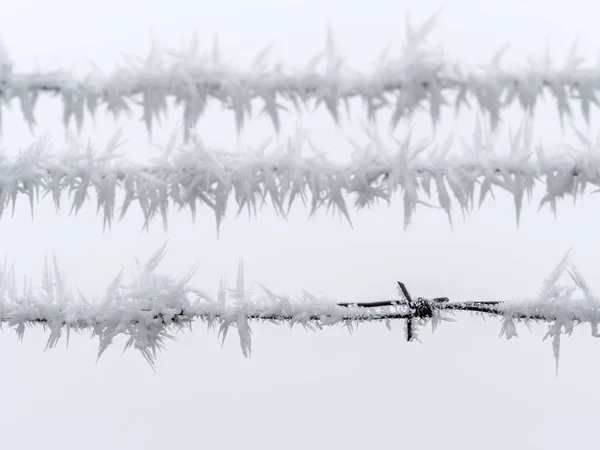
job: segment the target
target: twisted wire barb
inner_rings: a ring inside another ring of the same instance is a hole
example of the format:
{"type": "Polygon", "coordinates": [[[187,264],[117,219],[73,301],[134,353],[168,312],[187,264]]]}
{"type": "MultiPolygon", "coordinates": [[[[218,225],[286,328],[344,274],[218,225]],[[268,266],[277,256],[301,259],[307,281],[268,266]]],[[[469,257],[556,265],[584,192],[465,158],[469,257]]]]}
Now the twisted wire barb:
{"type": "Polygon", "coordinates": [[[237,329],[243,354],[249,357],[252,345],[250,322],[254,321],[303,326],[313,330],[342,323],[351,330],[360,322],[385,322],[389,328],[392,320],[405,320],[405,336],[408,341],[418,340],[418,331],[429,322],[434,329],[443,321],[454,321],[449,314],[461,311],[501,317],[502,323],[501,334],[509,339],[517,336],[516,321],[550,321],[545,338],[551,337],[558,368],[561,334],[570,334],[577,323],[591,323],[592,335],[598,336],[597,324],[600,319],[600,299],[594,296],[578,271],[569,261],[568,253],[543,284],[538,297],[504,302],[453,302],[445,297],[429,299],[420,297],[413,298],[403,283],[399,283],[400,298],[377,302],[351,303],[336,302],[304,292],[298,299],[278,295],[261,285],[261,294],[254,294],[246,288],[241,263],[235,287],[229,289],[222,280],[216,299],[189,284],[195,268],[178,281],[155,270],[165,253],[165,245],[144,264],[139,264],[130,282],[124,283],[122,271],[107,288],[102,298],[91,300],[80,292],[69,289],[55,259],[53,265],[46,264],[40,287],[34,288],[31,282],[20,291],[13,269],[6,264],[0,266],[0,323],[14,328],[21,340],[27,326],[41,326],[50,331],[46,349],[56,346],[64,332],[68,342],[71,331],[89,330],[99,338],[99,358],[119,335],[127,336],[125,348],[133,347],[139,350],[153,368],[158,350],[163,350],[166,339],[175,339],[173,332],[191,328],[194,321],[204,322],[209,329],[218,328],[218,334],[224,341],[231,327],[237,329]],[[571,277],[574,287],[557,283],[565,271],[571,277]],[[573,296],[578,289],[583,297],[573,296]]]}
{"type": "Polygon", "coordinates": [[[324,53],[311,61],[305,69],[291,73],[278,64],[272,68],[266,60],[268,51],[261,52],[248,70],[240,70],[227,64],[216,46],[211,54],[200,54],[197,41],[193,40],[188,49],[161,53],[154,44],[147,58],[129,58],[128,67],[120,67],[111,75],[105,75],[98,69],[83,78],[76,78],[65,71],[17,73],[6,52],[0,52],[0,107],[18,98],[23,116],[32,128],[35,124],[35,105],[41,93],[49,93],[62,99],[64,123],[66,127],[73,119],[81,129],[87,110],[92,116],[102,105],[117,118],[125,114],[131,116],[133,103],[141,105],[143,119],[149,132],[167,111],[167,98],[183,106],[183,120],[186,139],[213,99],[232,111],[239,131],[253,115],[254,101],[259,99],[263,106],[261,112],[270,117],[276,130],[280,130],[281,112],[287,110],[286,103],[294,105],[298,111],[302,104],[324,105],[337,123],[343,104],[348,110],[350,98],[361,98],[369,120],[375,120],[378,112],[384,109],[392,110],[391,124],[395,126],[403,118],[424,107],[428,109],[434,126],[438,122],[443,108],[453,104],[456,111],[464,107],[471,108],[472,99],[489,118],[492,128],[499,123],[506,108],[517,102],[525,112],[533,114],[540,97],[553,97],[562,125],[565,117],[572,116],[574,103],[578,103],[585,119],[589,124],[591,107],[600,105],[597,96],[600,91],[600,65],[583,67],[575,44],[561,69],[554,67],[548,50],[539,61],[532,59],[529,67],[517,71],[501,68],[500,62],[506,47],[495,53],[489,66],[476,68],[452,61],[435,45],[427,41],[437,19],[437,13],[417,29],[408,21],[400,55],[395,59],[383,53],[372,72],[366,73],[348,68],[329,29],[324,53]],[[322,59],[324,68],[318,71],[322,59]]]}

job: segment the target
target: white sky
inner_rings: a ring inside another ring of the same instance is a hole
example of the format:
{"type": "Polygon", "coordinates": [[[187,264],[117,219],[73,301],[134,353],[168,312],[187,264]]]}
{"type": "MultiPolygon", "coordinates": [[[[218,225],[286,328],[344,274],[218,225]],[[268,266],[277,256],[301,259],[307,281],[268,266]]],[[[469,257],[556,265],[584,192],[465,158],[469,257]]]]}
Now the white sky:
{"type": "MultiPolygon", "coordinates": [[[[73,336],[70,347],[43,352],[46,336],[41,330],[29,330],[21,344],[9,328],[0,333],[3,388],[0,427],[5,448],[159,449],[168,446],[179,449],[244,447],[268,449],[333,448],[379,448],[552,449],[583,446],[596,440],[595,405],[600,398],[593,384],[600,367],[597,342],[582,328],[563,342],[560,374],[555,380],[551,344],[541,341],[546,325],[520,329],[519,340],[498,340],[499,322],[460,315],[457,323],[445,324],[434,334],[422,332],[423,344],[403,342],[400,322],[390,332],[381,324],[363,325],[352,337],[341,327],[315,333],[266,325],[254,325],[252,359],[243,359],[235,335],[221,349],[215,334],[200,327],[172,342],[158,360],[155,374],[134,350],[121,355],[120,341],[96,364],[97,341],[73,336]]],[[[267,208],[255,219],[227,217],[217,242],[213,217],[205,210],[193,224],[188,213],[170,213],[169,250],[162,269],[180,276],[199,260],[200,269],[192,282],[213,293],[222,274],[233,280],[239,258],[244,258],[247,280],[262,282],[277,292],[293,294],[305,290],[347,301],[381,300],[395,295],[395,282],[402,279],[416,296],[446,296],[456,300],[504,300],[536,293],[540,283],[571,245],[574,261],[596,290],[600,241],[597,237],[599,197],[588,196],[574,208],[568,201],[560,205],[558,221],[545,209],[537,214],[537,204],[526,208],[518,230],[510,197],[501,196],[464,220],[457,214],[453,231],[442,212],[419,209],[412,227],[403,232],[401,201],[353,214],[355,229],[323,212],[307,222],[308,211],[298,206],[286,223],[267,208]]],[[[275,44],[274,56],[292,65],[302,64],[323,48],[326,24],[332,22],[338,42],[356,68],[373,62],[388,41],[401,42],[407,8],[416,22],[424,20],[441,5],[433,1],[396,2],[381,0],[342,2],[338,0],[222,0],[218,2],[106,0],[100,2],[23,0],[2,5],[0,28],[17,70],[31,70],[36,58],[43,69],[77,64],[82,73],[91,59],[109,72],[123,51],[143,57],[149,49],[151,32],[166,48],[177,46],[196,30],[206,49],[217,32],[225,54],[248,61],[269,42],[275,44]]],[[[32,222],[24,198],[13,217],[0,220],[1,252],[15,263],[21,276],[38,276],[46,253],[54,251],[70,281],[86,292],[99,293],[123,266],[131,267],[133,256],[147,257],[167,239],[158,220],[148,233],[140,233],[141,215],[133,212],[104,235],[92,201],[75,220],[64,211],[56,215],[50,200],[41,203],[32,222]]],[[[600,32],[589,1],[457,0],[446,5],[434,38],[444,41],[449,55],[474,63],[485,63],[507,39],[514,44],[507,59],[522,62],[527,54],[541,57],[547,35],[560,62],[574,38],[580,36],[582,52],[595,63],[600,32]]],[[[209,145],[233,149],[237,143],[231,115],[214,109],[200,122],[199,129],[209,145]]],[[[46,98],[38,104],[36,137],[49,130],[58,146],[64,137],[60,101],[46,98]]],[[[322,111],[302,121],[336,155],[350,150],[328,116],[322,111]]],[[[2,146],[13,152],[35,140],[16,109],[4,115],[2,146]]],[[[537,114],[536,136],[552,146],[561,140],[555,111],[549,107],[537,114]]],[[[145,157],[149,147],[148,135],[136,119],[125,123],[132,157],[145,157]]],[[[99,115],[95,128],[87,125],[82,134],[102,146],[116,126],[110,118],[99,115]]],[[[273,132],[267,120],[261,119],[247,127],[242,141],[255,144],[273,132]]],[[[467,113],[457,124],[448,113],[442,132],[456,126],[469,139],[475,122],[467,113]]],[[[181,113],[174,109],[167,124],[155,130],[152,143],[165,143],[181,113]]],[[[422,117],[414,123],[421,136],[430,132],[429,119],[422,117]]],[[[288,132],[296,125],[296,117],[290,115],[286,123],[288,132]]],[[[357,121],[345,125],[345,132],[356,133],[357,121]]],[[[515,111],[513,124],[522,117],[515,111]]]]}

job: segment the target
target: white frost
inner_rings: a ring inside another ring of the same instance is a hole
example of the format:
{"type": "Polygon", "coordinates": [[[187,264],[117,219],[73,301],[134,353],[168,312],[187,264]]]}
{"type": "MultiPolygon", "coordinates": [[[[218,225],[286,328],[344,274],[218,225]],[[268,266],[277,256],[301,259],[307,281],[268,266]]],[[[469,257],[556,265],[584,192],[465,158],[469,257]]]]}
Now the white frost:
{"type": "Polygon", "coordinates": [[[566,195],[576,198],[584,193],[587,186],[600,186],[600,143],[582,139],[578,148],[565,145],[553,151],[543,151],[532,139],[532,128],[527,120],[507,146],[478,126],[471,143],[463,141],[463,152],[449,152],[450,139],[439,145],[432,143],[428,146],[413,144],[409,135],[403,141],[388,144],[372,130],[368,131],[370,141],[346,162],[332,162],[323,154],[306,145],[301,131],[288,140],[260,153],[210,150],[195,133],[189,142],[178,144],[171,138],[162,157],[144,164],[129,162],[114,151],[120,144],[120,134],[115,135],[101,153],[89,145],[79,144],[74,137],[66,150],[52,152],[46,138],[38,141],[14,158],[0,154],[0,217],[10,205],[14,209],[18,197],[27,196],[32,213],[38,196],[51,196],[57,208],[61,208],[61,198],[66,191],[71,199],[71,212],[77,213],[94,192],[106,228],[110,227],[114,219],[118,190],[125,194],[119,209],[122,219],[135,201],[143,212],[145,228],[159,214],[166,229],[169,209],[173,206],[179,209],[189,208],[194,219],[199,206],[209,207],[214,213],[217,230],[225,217],[229,201],[233,196],[239,213],[246,209],[251,216],[269,202],[280,216],[286,217],[293,204],[309,202],[311,216],[323,208],[338,213],[351,223],[351,199],[355,209],[361,209],[379,201],[391,202],[396,191],[402,192],[405,226],[409,225],[418,204],[442,208],[451,220],[454,203],[465,214],[489,199],[495,188],[513,195],[518,223],[525,193],[529,198],[535,185],[544,186],[546,191],[539,206],[549,204],[555,212],[557,201],[566,195]],[[437,192],[437,206],[431,197],[432,185],[437,192]]]}
{"type": "Polygon", "coordinates": [[[303,104],[324,105],[334,119],[339,121],[340,105],[347,105],[350,98],[360,98],[370,120],[375,120],[378,110],[391,109],[393,126],[416,110],[426,107],[434,124],[439,121],[442,107],[454,107],[457,111],[464,106],[471,108],[474,102],[487,115],[493,128],[499,123],[504,110],[517,102],[524,111],[532,114],[541,96],[554,100],[561,122],[572,114],[573,106],[578,103],[585,120],[589,123],[592,105],[599,105],[597,97],[600,90],[597,66],[585,66],[575,44],[562,67],[555,67],[548,51],[538,60],[531,58],[528,66],[511,70],[503,68],[500,62],[506,47],[495,53],[489,65],[471,66],[451,59],[430,39],[437,17],[437,13],[420,27],[414,27],[408,19],[400,52],[395,56],[386,51],[369,72],[348,67],[335,42],[332,32],[328,30],[324,53],[311,60],[304,69],[290,70],[280,63],[271,64],[267,61],[268,49],[261,52],[248,69],[235,68],[223,58],[216,43],[210,52],[201,53],[195,36],[187,49],[162,51],[154,42],[146,58],[127,58],[126,63],[107,76],[94,66],[92,72],[80,78],[62,70],[26,73],[17,72],[5,49],[0,46],[0,107],[9,105],[14,98],[18,101],[24,118],[32,128],[35,124],[35,105],[41,93],[53,94],[62,99],[64,126],[74,120],[78,128],[82,126],[86,109],[93,115],[102,106],[117,118],[125,114],[130,116],[135,104],[142,106],[141,116],[149,131],[166,112],[169,98],[182,107],[185,134],[196,125],[211,100],[215,100],[232,111],[239,131],[251,117],[255,100],[262,104],[262,112],[270,117],[276,130],[280,128],[280,115],[290,103],[297,108],[303,104]]]}
{"type": "MultiPolygon", "coordinates": [[[[449,315],[459,310],[476,311],[502,317],[501,335],[517,338],[516,321],[548,321],[550,325],[545,337],[551,338],[558,369],[561,333],[571,334],[576,323],[592,323],[592,335],[597,336],[597,324],[600,319],[600,299],[587,295],[582,298],[575,295],[576,286],[566,287],[557,283],[566,266],[561,263],[551,278],[555,284],[542,290],[543,296],[493,304],[439,301],[418,298],[409,305],[404,298],[390,299],[389,304],[376,306],[340,305],[333,301],[306,293],[296,298],[275,294],[262,285],[262,293],[254,294],[246,290],[241,263],[235,288],[229,289],[221,282],[216,299],[189,284],[193,270],[178,280],[158,272],[158,266],[165,253],[164,245],[144,264],[139,264],[131,279],[125,282],[122,273],[118,274],[99,298],[91,298],[68,286],[55,259],[45,265],[41,284],[34,288],[31,283],[19,290],[14,268],[5,263],[0,266],[0,325],[5,324],[14,329],[21,340],[27,326],[38,325],[50,330],[46,348],[55,347],[64,333],[68,339],[70,331],[90,330],[99,340],[98,358],[102,355],[119,335],[127,336],[125,347],[138,349],[153,368],[158,351],[164,349],[165,340],[175,339],[175,331],[188,329],[194,320],[202,321],[211,329],[218,329],[219,337],[225,338],[230,327],[237,330],[243,355],[250,356],[252,348],[251,321],[300,325],[313,331],[327,326],[342,325],[352,331],[358,322],[369,321],[385,322],[389,328],[390,320],[397,319],[405,320],[405,333],[413,340],[418,340],[418,330],[431,321],[434,328],[444,321],[454,321],[449,315]],[[429,310],[430,314],[418,315],[419,304],[429,310]]],[[[579,285],[582,281],[570,270],[573,281],[579,285]]]]}

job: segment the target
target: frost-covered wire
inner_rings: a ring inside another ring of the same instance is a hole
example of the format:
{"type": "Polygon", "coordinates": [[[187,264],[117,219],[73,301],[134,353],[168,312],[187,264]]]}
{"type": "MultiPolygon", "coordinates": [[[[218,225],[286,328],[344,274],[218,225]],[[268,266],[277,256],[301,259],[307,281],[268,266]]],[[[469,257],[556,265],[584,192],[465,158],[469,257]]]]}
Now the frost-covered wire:
{"type": "Polygon", "coordinates": [[[474,67],[452,60],[446,56],[439,45],[430,43],[429,38],[437,17],[436,13],[420,27],[415,27],[407,20],[406,32],[400,53],[394,57],[385,51],[370,72],[347,67],[343,54],[337,48],[331,30],[327,35],[325,51],[311,60],[304,69],[293,71],[267,61],[268,49],[259,53],[250,67],[244,70],[227,63],[216,46],[207,54],[201,53],[197,39],[193,39],[189,47],[178,51],[161,52],[155,44],[146,58],[128,58],[127,65],[106,76],[97,67],[85,77],[79,78],[65,71],[21,73],[16,70],[6,51],[0,51],[0,106],[9,104],[13,98],[18,100],[25,120],[33,127],[35,123],[35,105],[41,93],[50,93],[62,99],[64,124],[68,125],[72,118],[80,128],[87,111],[93,115],[102,106],[116,117],[131,114],[133,105],[141,104],[143,120],[150,132],[154,122],[167,112],[168,98],[183,106],[183,122],[186,133],[195,126],[210,100],[215,100],[233,111],[238,130],[253,116],[253,101],[258,100],[262,106],[262,113],[269,115],[276,130],[280,127],[280,113],[292,105],[324,105],[337,122],[343,105],[347,108],[351,97],[362,100],[369,119],[374,120],[379,109],[392,110],[392,124],[426,106],[435,125],[438,121],[443,107],[452,106],[457,110],[474,102],[487,114],[494,128],[499,122],[504,109],[516,102],[525,110],[532,113],[540,98],[549,96],[553,99],[562,123],[565,116],[570,116],[576,103],[589,123],[591,105],[599,105],[597,97],[600,87],[600,65],[584,66],[575,43],[562,67],[554,67],[549,50],[538,60],[531,59],[528,66],[518,70],[503,68],[500,63],[506,47],[495,53],[487,66],[474,67]]]}
{"type": "Polygon", "coordinates": [[[418,204],[444,209],[451,221],[453,205],[458,205],[465,214],[494,194],[494,187],[513,195],[518,222],[525,195],[530,196],[536,184],[547,189],[540,205],[549,204],[556,213],[557,200],[566,195],[576,196],[583,194],[587,185],[600,186],[600,140],[593,142],[580,132],[578,147],[563,145],[553,152],[547,151],[533,141],[531,124],[527,119],[506,144],[501,143],[479,122],[471,142],[462,141],[462,152],[451,152],[452,140],[447,140],[441,145],[429,142],[413,142],[410,135],[389,145],[373,129],[365,128],[369,139],[365,147],[358,144],[350,162],[333,162],[326,157],[327,152],[312,145],[301,132],[267,152],[268,145],[238,153],[208,149],[195,134],[189,142],[178,145],[174,134],[160,157],[144,164],[129,162],[116,153],[121,138],[118,132],[101,153],[73,139],[66,150],[52,152],[47,139],[42,139],[13,157],[0,154],[0,216],[12,204],[13,212],[18,197],[28,196],[32,213],[38,197],[51,195],[58,210],[65,191],[71,199],[71,212],[77,213],[94,190],[98,211],[102,211],[105,227],[112,225],[117,207],[117,192],[125,194],[118,217],[123,218],[132,203],[137,203],[143,212],[145,228],[159,214],[167,228],[169,208],[189,208],[194,219],[199,205],[208,206],[214,213],[218,229],[226,214],[229,201],[233,196],[239,212],[245,209],[254,214],[269,201],[279,215],[286,216],[292,206],[300,201],[309,205],[311,216],[321,209],[333,210],[351,221],[349,202],[353,198],[355,209],[361,209],[382,200],[390,204],[396,191],[402,192],[405,226],[409,225],[418,204]]]}
{"type": "Polygon", "coordinates": [[[237,329],[243,354],[250,357],[252,346],[250,321],[257,321],[301,326],[314,330],[340,323],[351,330],[360,322],[383,321],[390,327],[391,320],[404,320],[406,340],[418,340],[418,330],[430,323],[433,329],[443,321],[453,321],[451,314],[457,311],[466,311],[502,317],[501,334],[509,339],[517,336],[516,322],[545,321],[551,322],[544,338],[551,338],[558,369],[561,334],[571,334],[576,323],[591,323],[592,336],[598,336],[597,324],[600,319],[600,299],[592,293],[582,276],[570,262],[567,254],[544,282],[537,297],[506,302],[452,302],[445,298],[412,298],[405,285],[399,282],[399,298],[374,303],[337,303],[330,299],[320,298],[305,292],[296,298],[276,294],[261,285],[259,294],[247,290],[241,263],[234,288],[227,288],[222,280],[216,297],[189,285],[196,268],[178,280],[156,270],[165,253],[165,244],[144,264],[138,263],[130,281],[126,282],[122,272],[112,281],[101,298],[88,298],[79,290],[69,288],[56,260],[46,265],[40,285],[34,288],[31,282],[19,290],[13,266],[0,265],[0,323],[15,329],[21,340],[27,326],[41,326],[50,331],[46,348],[54,348],[64,334],[69,341],[70,333],[88,330],[99,339],[98,359],[120,334],[128,337],[124,348],[135,347],[153,367],[158,350],[164,349],[165,340],[175,339],[175,332],[191,328],[194,321],[204,322],[210,329],[218,329],[218,335],[224,341],[230,329],[237,329]],[[571,276],[575,286],[566,286],[558,283],[565,271],[571,276]]]}

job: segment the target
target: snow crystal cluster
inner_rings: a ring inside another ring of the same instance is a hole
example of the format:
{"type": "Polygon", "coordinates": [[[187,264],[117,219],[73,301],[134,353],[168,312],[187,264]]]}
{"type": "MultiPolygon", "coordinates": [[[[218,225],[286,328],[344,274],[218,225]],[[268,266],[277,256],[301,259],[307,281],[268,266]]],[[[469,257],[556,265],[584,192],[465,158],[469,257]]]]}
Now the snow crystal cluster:
{"type": "Polygon", "coordinates": [[[579,148],[564,146],[552,152],[534,144],[531,123],[526,119],[505,147],[479,121],[471,143],[463,141],[462,152],[450,152],[451,139],[442,144],[412,142],[410,135],[388,146],[373,129],[366,128],[369,139],[364,147],[357,147],[349,163],[335,163],[327,159],[326,151],[307,146],[305,136],[299,132],[286,142],[267,152],[266,145],[258,150],[244,152],[218,151],[206,147],[196,134],[188,142],[177,145],[175,134],[160,157],[146,164],[130,163],[115,152],[121,136],[117,133],[101,153],[81,144],[73,137],[71,147],[61,152],[51,151],[47,140],[40,140],[14,158],[0,154],[0,216],[12,204],[13,211],[18,197],[28,196],[32,212],[40,195],[52,197],[58,209],[65,191],[71,199],[71,212],[77,213],[93,190],[97,200],[98,211],[102,211],[105,228],[112,224],[117,206],[117,191],[125,193],[119,212],[121,220],[134,202],[143,211],[145,228],[159,213],[166,229],[169,207],[189,208],[194,219],[199,205],[213,210],[218,229],[226,214],[229,200],[233,197],[240,213],[245,207],[250,215],[270,201],[278,215],[287,216],[293,203],[309,204],[311,216],[323,208],[341,214],[351,223],[349,202],[352,198],[356,209],[367,207],[378,201],[390,202],[397,191],[402,193],[405,227],[409,224],[418,204],[443,209],[451,221],[453,204],[457,203],[464,215],[491,197],[495,187],[513,196],[518,222],[525,195],[530,198],[535,185],[543,185],[546,191],[540,205],[549,204],[555,213],[557,200],[568,194],[576,198],[590,185],[600,186],[600,141],[592,142],[579,132],[579,148]],[[431,201],[437,196],[437,205],[431,201]]]}
{"type": "Polygon", "coordinates": [[[598,333],[598,324],[600,320],[600,298],[594,295],[589,286],[577,268],[569,261],[569,252],[544,281],[541,289],[536,299],[523,299],[500,303],[499,311],[504,315],[501,332],[508,339],[517,336],[515,321],[551,321],[544,339],[551,338],[557,372],[560,355],[560,342],[562,334],[571,335],[576,324],[589,323],[591,327],[591,334],[595,337],[600,337],[598,333]],[[574,285],[559,284],[559,280],[566,271],[574,285]],[[574,295],[578,293],[578,298],[574,295]]]}
{"type": "Polygon", "coordinates": [[[262,104],[262,112],[270,117],[277,131],[280,126],[280,114],[290,102],[298,109],[304,104],[324,105],[335,120],[339,119],[341,106],[348,107],[350,98],[359,98],[364,105],[369,119],[374,120],[378,111],[384,108],[391,110],[394,125],[418,109],[426,107],[434,124],[438,122],[442,107],[452,105],[458,110],[464,105],[471,108],[471,101],[475,100],[479,108],[487,114],[493,126],[499,123],[503,110],[516,102],[526,111],[533,112],[538,100],[546,94],[554,99],[561,121],[572,113],[573,105],[577,103],[588,122],[592,104],[598,105],[597,95],[600,89],[599,76],[600,67],[582,67],[584,60],[578,53],[575,44],[561,69],[554,67],[548,50],[540,61],[530,60],[529,66],[520,70],[509,70],[501,67],[500,61],[506,47],[495,54],[490,64],[483,68],[470,67],[449,59],[438,45],[431,44],[428,40],[437,18],[437,13],[417,29],[407,20],[406,34],[399,56],[393,57],[384,51],[371,72],[366,73],[357,69],[348,67],[330,32],[327,36],[325,51],[311,60],[304,69],[292,71],[284,69],[282,64],[268,64],[268,49],[260,53],[248,69],[242,70],[227,63],[215,45],[212,51],[203,55],[195,38],[188,48],[177,51],[161,52],[155,44],[146,58],[128,58],[126,67],[119,67],[113,74],[105,75],[97,68],[82,79],[60,70],[46,73],[18,73],[6,51],[0,51],[0,107],[17,98],[24,118],[31,126],[35,125],[35,104],[41,93],[51,93],[62,99],[65,126],[74,119],[78,127],[82,126],[87,109],[92,116],[102,106],[115,117],[130,116],[135,104],[141,105],[143,119],[148,129],[167,112],[168,98],[183,106],[183,122],[186,133],[195,126],[210,101],[217,101],[233,112],[238,130],[252,117],[256,99],[262,104]]]}
{"type": "Polygon", "coordinates": [[[301,325],[310,330],[341,324],[352,330],[356,323],[368,321],[385,321],[389,329],[391,320],[404,319],[412,336],[411,340],[418,340],[417,329],[429,323],[435,328],[441,321],[452,321],[448,314],[458,310],[484,313],[503,317],[501,334],[509,338],[517,336],[516,321],[551,321],[546,337],[551,337],[558,368],[561,334],[572,333],[575,323],[591,323],[593,336],[598,336],[597,326],[600,316],[600,300],[594,296],[579,273],[566,256],[545,282],[537,298],[505,302],[477,303],[431,300],[420,298],[415,302],[403,297],[388,302],[353,304],[338,303],[306,293],[294,299],[284,295],[278,295],[261,285],[261,295],[254,294],[245,288],[243,269],[240,263],[236,285],[228,289],[222,281],[216,298],[189,284],[195,269],[180,279],[174,279],[156,270],[165,253],[164,245],[144,264],[137,263],[137,270],[128,283],[120,272],[106,289],[103,297],[94,300],[68,287],[55,259],[51,265],[47,261],[41,284],[35,289],[31,283],[19,290],[14,269],[6,264],[0,266],[0,326],[5,324],[14,329],[22,340],[26,326],[42,326],[50,332],[46,348],[55,347],[62,335],[66,333],[67,343],[71,332],[90,331],[99,338],[98,359],[120,334],[127,337],[125,348],[137,348],[153,368],[158,350],[163,350],[166,339],[175,340],[175,332],[190,328],[196,319],[206,323],[209,329],[218,329],[218,335],[224,340],[232,327],[237,330],[243,355],[249,356],[252,348],[250,321],[266,321],[277,324],[301,325]],[[565,287],[557,283],[566,269],[575,283],[575,287],[565,287]],[[574,298],[576,287],[584,294],[581,298],[574,298]]]}

